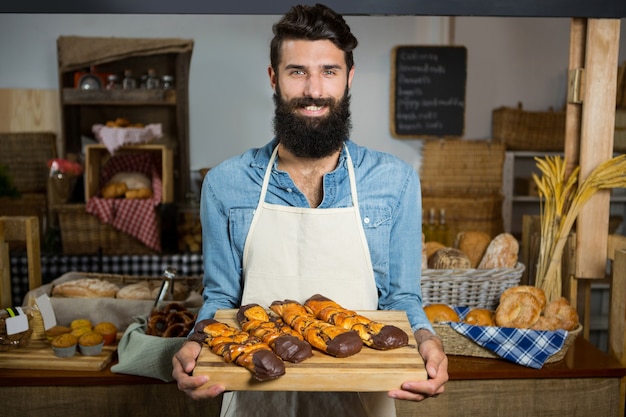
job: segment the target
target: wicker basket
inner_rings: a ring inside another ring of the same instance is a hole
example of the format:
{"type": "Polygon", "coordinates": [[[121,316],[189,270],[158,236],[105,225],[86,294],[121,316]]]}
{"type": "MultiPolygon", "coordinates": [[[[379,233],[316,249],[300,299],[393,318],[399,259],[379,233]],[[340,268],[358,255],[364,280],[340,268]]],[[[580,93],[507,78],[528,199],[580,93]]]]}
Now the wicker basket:
{"type": "Polygon", "coordinates": [[[565,112],[552,110],[544,112],[530,111],[523,110],[520,102],[517,108],[503,107],[493,110],[492,119],[492,135],[494,139],[502,142],[510,150],[547,151],[563,151],[565,138],[565,112]]]}
{"type": "MultiPolygon", "coordinates": [[[[446,354],[453,355],[487,358],[500,358],[496,354],[489,350],[482,347],[468,338],[460,334],[447,324],[435,324],[433,327],[438,336],[442,339],[446,354]]],[[[546,363],[550,363],[557,362],[563,359],[569,348],[575,340],[578,335],[582,332],[582,325],[580,325],[574,330],[569,332],[562,348],[546,360],[546,363]]]]}
{"type": "Polygon", "coordinates": [[[466,306],[472,308],[487,308],[493,310],[497,307],[501,293],[511,287],[518,285],[525,269],[524,265],[518,262],[515,268],[487,269],[460,269],[448,270],[426,269],[422,271],[421,286],[424,305],[439,303],[458,306],[466,306]]]}
{"type": "Polygon", "coordinates": [[[424,142],[422,161],[420,167],[420,179],[422,192],[425,196],[444,197],[463,195],[475,196],[494,195],[501,193],[502,185],[502,175],[505,156],[504,144],[485,140],[434,140],[424,142]]]}
{"type": "Polygon", "coordinates": [[[56,207],[60,226],[63,251],[64,255],[85,255],[89,254],[118,255],[132,255],[155,254],[155,252],[135,238],[99,221],[96,217],[86,212],[84,204],[67,204],[56,207]]]}

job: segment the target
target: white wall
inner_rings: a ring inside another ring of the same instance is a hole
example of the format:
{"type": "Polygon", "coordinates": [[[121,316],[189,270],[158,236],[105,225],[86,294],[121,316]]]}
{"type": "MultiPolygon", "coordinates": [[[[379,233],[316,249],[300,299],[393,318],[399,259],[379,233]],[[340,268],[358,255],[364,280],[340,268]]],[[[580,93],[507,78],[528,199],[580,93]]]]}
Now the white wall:
{"type": "MultiPolygon", "coordinates": [[[[153,15],[18,15],[0,14],[0,88],[57,89],[56,38],[63,35],[136,37],[169,37],[192,38],[195,42],[190,71],[190,114],[191,168],[195,170],[213,165],[248,148],[266,143],[272,136],[273,105],[266,71],[271,27],[279,16],[153,15]]],[[[491,110],[502,105],[514,106],[520,100],[529,111],[564,106],[569,43],[570,19],[460,17],[454,19],[454,44],[468,47],[468,76],[465,138],[476,139],[489,138],[491,133],[491,110]]],[[[435,44],[447,41],[446,18],[382,16],[347,16],[347,20],[361,43],[355,52],[356,72],[352,93],[353,139],[361,144],[392,153],[419,167],[420,141],[400,140],[391,137],[389,125],[390,52],[394,46],[402,44],[435,44]]],[[[626,37],[623,29],[620,44],[620,63],[626,58],[626,37]]]]}

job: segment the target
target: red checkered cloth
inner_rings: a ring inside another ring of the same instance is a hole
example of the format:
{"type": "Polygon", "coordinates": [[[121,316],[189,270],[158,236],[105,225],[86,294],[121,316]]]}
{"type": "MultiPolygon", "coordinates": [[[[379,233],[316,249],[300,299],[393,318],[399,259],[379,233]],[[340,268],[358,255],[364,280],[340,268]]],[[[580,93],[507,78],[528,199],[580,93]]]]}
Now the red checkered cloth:
{"type": "Polygon", "coordinates": [[[161,163],[159,154],[151,152],[113,155],[101,169],[100,178],[100,184],[106,184],[113,175],[120,172],[135,172],[142,173],[151,178],[152,182],[153,195],[151,199],[106,199],[96,196],[89,199],[86,206],[86,212],[95,216],[102,222],[134,237],[147,246],[157,252],[161,252],[161,245],[156,212],[156,207],[160,204],[162,196],[161,163]]]}

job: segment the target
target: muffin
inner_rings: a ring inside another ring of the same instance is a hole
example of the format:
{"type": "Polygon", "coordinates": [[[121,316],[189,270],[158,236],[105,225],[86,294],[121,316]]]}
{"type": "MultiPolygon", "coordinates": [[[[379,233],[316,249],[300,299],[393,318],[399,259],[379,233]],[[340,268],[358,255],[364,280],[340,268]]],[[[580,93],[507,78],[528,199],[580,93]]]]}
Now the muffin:
{"type": "Polygon", "coordinates": [[[78,342],[78,340],[75,336],[70,333],[66,333],[60,335],[53,339],[51,343],[55,356],[63,358],[72,357],[75,355],[78,342]]]}
{"type": "Polygon", "coordinates": [[[105,345],[112,345],[116,343],[118,329],[113,323],[109,322],[100,322],[94,327],[93,331],[103,336],[105,345]]]}
{"type": "Polygon", "coordinates": [[[77,327],[71,330],[71,334],[75,336],[77,339],[84,334],[92,332],[92,328],[90,327],[77,327]]]}
{"type": "Polygon", "coordinates": [[[78,342],[81,354],[87,356],[99,355],[102,351],[104,343],[104,339],[102,335],[98,333],[94,332],[86,333],[79,337],[78,342]]]}
{"type": "Polygon", "coordinates": [[[45,331],[46,336],[49,342],[53,340],[58,336],[71,332],[70,328],[66,326],[56,325],[45,331]]]}
{"type": "Polygon", "coordinates": [[[89,319],[76,319],[71,322],[70,327],[71,330],[81,327],[87,327],[92,330],[93,326],[93,325],[89,319]]]}

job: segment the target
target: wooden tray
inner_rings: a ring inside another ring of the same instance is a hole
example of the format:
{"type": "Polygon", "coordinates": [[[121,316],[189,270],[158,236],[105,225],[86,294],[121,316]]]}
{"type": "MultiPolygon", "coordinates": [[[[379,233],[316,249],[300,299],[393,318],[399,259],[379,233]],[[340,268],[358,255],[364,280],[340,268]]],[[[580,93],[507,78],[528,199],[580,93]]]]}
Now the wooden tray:
{"type": "Polygon", "coordinates": [[[118,345],[104,346],[102,353],[94,356],[84,356],[79,353],[78,348],[76,355],[70,358],[60,358],[55,356],[51,347],[47,340],[31,340],[28,346],[14,349],[8,351],[0,352],[0,368],[13,369],[67,370],[80,371],[99,371],[105,368],[110,362],[114,353],[118,345]]]}
{"type": "MultiPolygon", "coordinates": [[[[285,363],[286,374],[276,379],[262,382],[252,380],[250,371],[231,363],[225,363],[221,357],[214,354],[207,348],[203,346],[193,375],[209,375],[211,379],[208,384],[222,383],[228,391],[334,391],[377,392],[398,389],[404,381],[426,380],[427,376],[423,361],[416,348],[406,313],[401,311],[363,311],[362,314],[370,319],[397,326],[406,331],[409,336],[410,344],[405,347],[387,351],[379,351],[364,346],[360,353],[347,358],[336,358],[318,351],[314,350],[314,356],[298,364],[285,363]]],[[[239,327],[236,318],[236,310],[218,310],[215,316],[216,320],[239,327]]]]}

